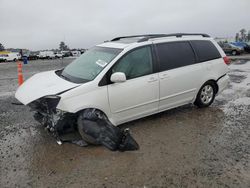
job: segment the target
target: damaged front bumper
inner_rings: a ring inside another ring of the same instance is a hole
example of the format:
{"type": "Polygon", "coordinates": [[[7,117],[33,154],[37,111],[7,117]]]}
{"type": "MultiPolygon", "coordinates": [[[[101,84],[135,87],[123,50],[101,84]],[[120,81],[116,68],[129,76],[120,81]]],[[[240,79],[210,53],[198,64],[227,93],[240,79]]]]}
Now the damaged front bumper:
{"type": "Polygon", "coordinates": [[[57,138],[58,141],[59,137],[59,133],[61,133],[65,131],[65,129],[71,128],[70,125],[74,125],[76,123],[75,116],[74,114],[62,111],[62,110],[56,108],[60,100],[60,96],[48,96],[44,97],[32,102],[28,105],[34,113],[34,118],[40,123],[50,132],[57,138]]]}
{"type": "Polygon", "coordinates": [[[89,144],[102,145],[113,151],[120,150],[118,151],[138,150],[139,146],[130,134],[128,129],[123,130],[111,124],[105,114],[95,109],[86,109],[80,113],[76,114],[65,112],[61,110],[56,108],[60,100],[60,96],[46,96],[30,103],[28,105],[34,112],[34,118],[44,126],[55,137],[58,144],[60,145],[64,142],[69,142],[69,140],[61,140],[60,135],[69,132],[77,130],[83,138],[77,141],[75,140],[70,140],[70,142],[82,146],[86,146],[89,144]]]}

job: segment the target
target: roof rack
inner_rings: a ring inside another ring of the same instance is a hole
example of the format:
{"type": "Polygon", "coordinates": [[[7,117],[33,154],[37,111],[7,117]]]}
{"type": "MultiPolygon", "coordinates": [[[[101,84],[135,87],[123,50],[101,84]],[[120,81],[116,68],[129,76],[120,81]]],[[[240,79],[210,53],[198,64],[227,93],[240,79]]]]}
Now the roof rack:
{"type": "Polygon", "coordinates": [[[124,36],[115,38],[110,41],[118,41],[122,39],[133,38],[141,38],[136,42],[141,42],[148,41],[150,39],[154,38],[169,37],[174,36],[180,38],[178,37],[187,36],[194,36],[192,35],[198,36],[196,35],[204,37],[210,37],[209,35],[202,33],[175,33],[171,34],[156,34],[140,35],[124,36]]]}

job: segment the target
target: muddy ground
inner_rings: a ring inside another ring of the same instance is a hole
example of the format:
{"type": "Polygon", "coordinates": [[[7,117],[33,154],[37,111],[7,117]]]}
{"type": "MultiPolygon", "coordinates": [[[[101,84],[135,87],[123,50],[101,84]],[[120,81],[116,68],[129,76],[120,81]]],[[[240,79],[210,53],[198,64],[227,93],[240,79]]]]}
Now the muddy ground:
{"type": "MultiPolygon", "coordinates": [[[[0,187],[120,187],[224,187],[250,187],[250,61],[235,61],[230,67],[230,75],[231,83],[227,89],[217,97],[213,105],[209,108],[199,109],[192,105],[189,105],[171,110],[123,125],[123,127],[129,127],[134,137],[140,145],[140,150],[131,152],[112,152],[105,148],[100,146],[81,147],[68,143],[59,146],[51,136],[47,134],[41,126],[33,120],[31,112],[26,106],[19,106],[11,104],[14,100],[13,94],[17,87],[16,63],[6,63],[0,64],[0,187]]],[[[37,72],[60,68],[69,63],[72,59],[44,61],[34,61],[24,66],[25,79],[37,72]]]]}

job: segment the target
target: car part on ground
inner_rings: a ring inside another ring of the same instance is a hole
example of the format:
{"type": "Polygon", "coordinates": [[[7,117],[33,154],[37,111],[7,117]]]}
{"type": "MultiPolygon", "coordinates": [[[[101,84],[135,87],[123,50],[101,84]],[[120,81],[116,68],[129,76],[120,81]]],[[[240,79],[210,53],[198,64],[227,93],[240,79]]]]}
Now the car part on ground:
{"type": "Polygon", "coordinates": [[[112,125],[105,115],[101,111],[94,109],[85,109],[80,115],[78,119],[78,130],[81,135],[86,142],[97,145],[102,145],[113,151],[119,150],[120,151],[136,150],[140,149],[138,144],[133,138],[130,134],[128,129],[122,130],[116,126],[112,125]]]}

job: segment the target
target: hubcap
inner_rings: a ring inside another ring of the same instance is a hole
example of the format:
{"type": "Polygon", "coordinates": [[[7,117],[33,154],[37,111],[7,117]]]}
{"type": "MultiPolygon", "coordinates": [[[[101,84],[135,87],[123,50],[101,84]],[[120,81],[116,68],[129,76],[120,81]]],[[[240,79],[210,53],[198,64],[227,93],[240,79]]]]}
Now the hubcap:
{"type": "Polygon", "coordinates": [[[201,101],[205,104],[206,104],[210,103],[213,97],[214,91],[213,92],[213,87],[211,85],[207,85],[202,88],[201,97],[201,101]]]}

